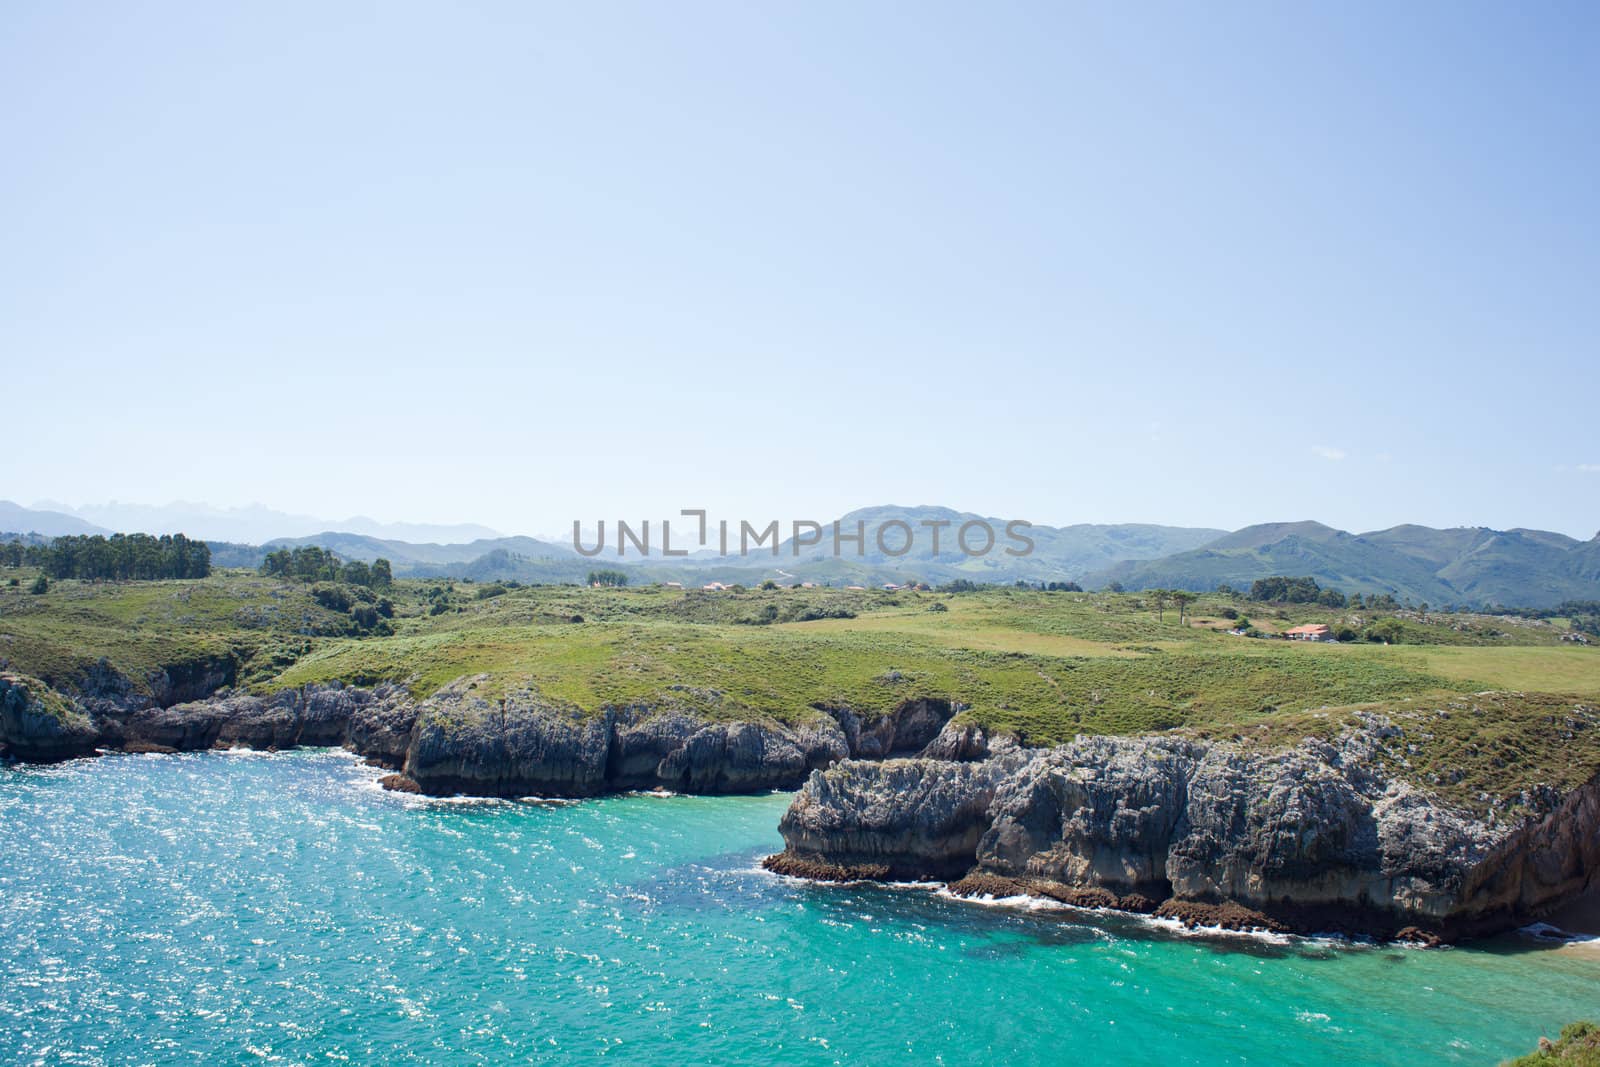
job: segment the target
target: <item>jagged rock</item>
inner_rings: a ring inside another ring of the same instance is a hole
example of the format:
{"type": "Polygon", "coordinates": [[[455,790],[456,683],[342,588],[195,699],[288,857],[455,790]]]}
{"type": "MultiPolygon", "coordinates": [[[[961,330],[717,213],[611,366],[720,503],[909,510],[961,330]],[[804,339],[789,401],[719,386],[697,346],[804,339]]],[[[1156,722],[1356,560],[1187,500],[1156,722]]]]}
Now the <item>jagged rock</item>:
{"type": "Polygon", "coordinates": [[[52,691],[37,679],[10,672],[0,672],[0,755],[33,762],[53,762],[95,754],[99,739],[98,734],[85,713],[68,699],[52,691]]]}
{"type": "Polygon", "coordinates": [[[1530,814],[1515,823],[1461,811],[1405,782],[1385,776],[1374,754],[1393,726],[1375,716],[1335,741],[1309,740],[1285,752],[1265,754],[1172,738],[1088,738],[1048,751],[961,765],[912,759],[875,766],[847,763],[811,777],[780,824],[789,855],[819,865],[881,864],[900,877],[965,877],[961,886],[1004,885],[1078,904],[1100,891],[1121,906],[1162,903],[1158,913],[1196,925],[1369,933],[1386,937],[1413,926],[1412,937],[1457,937],[1507,928],[1582,892],[1600,868],[1600,775],[1561,798],[1529,789],[1530,814]]]}
{"type": "Polygon", "coordinates": [[[849,752],[859,759],[877,759],[916,755],[933,741],[956,712],[950,702],[942,700],[918,699],[906,701],[890,712],[863,718],[850,708],[838,707],[825,709],[839,725],[849,752]]]}
{"type": "MultiPolygon", "coordinates": [[[[275,750],[302,745],[345,745],[374,764],[402,773],[426,793],[440,794],[585,796],[620,790],[665,788],[696,793],[733,793],[798,787],[808,773],[851,755],[851,736],[866,738],[873,752],[901,743],[924,746],[950,716],[948,705],[913,700],[864,724],[851,712],[820,713],[795,726],[763,721],[712,722],[678,705],[607,707],[593,711],[554,705],[528,690],[490,695],[487,676],[463,677],[419,703],[401,686],[349,687],[335,682],[265,695],[223,689],[203,700],[165,705],[102,661],[85,673],[87,720],[80,710],[71,751],[92,750],[94,744],[131,751],[180,751],[239,746],[275,750]]],[[[46,747],[13,746],[25,758],[46,758],[46,747]]],[[[71,702],[36,683],[38,690],[69,706],[71,702]]],[[[170,695],[172,684],[155,687],[170,695]]]]}
{"type": "Polygon", "coordinates": [[[993,745],[985,730],[976,724],[952,721],[946,723],[941,730],[925,747],[919,754],[924,758],[969,762],[987,759],[1010,739],[1001,739],[993,745]]]}
{"type": "Polygon", "coordinates": [[[977,860],[984,869],[1017,877],[1048,880],[1069,886],[1098,886],[1115,893],[1144,893],[1163,900],[1169,893],[1165,863],[1174,829],[1184,810],[1188,774],[1197,749],[1190,743],[1174,739],[1089,738],[1033,758],[1017,774],[1007,779],[995,799],[994,817],[977,848],[977,860]]]}
{"type": "Polygon", "coordinates": [[[417,716],[417,706],[401,687],[381,686],[372,692],[372,700],[357,701],[351,711],[345,743],[355,752],[380,766],[398,769],[404,764],[417,716]]]}
{"type": "Polygon", "coordinates": [[[998,784],[1015,769],[1019,755],[975,763],[957,763],[919,759],[899,759],[876,763],[854,760],[842,763],[827,771],[814,771],[779,824],[791,857],[843,867],[882,866],[899,878],[939,878],[956,876],[970,867],[980,838],[990,824],[989,808],[998,784]]]}
{"type": "Polygon", "coordinates": [[[576,708],[554,705],[528,690],[513,691],[491,701],[478,692],[482,678],[463,679],[441,689],[421,704],[405,763],[405,772],[427,794],[466,793],[485,796],[591,796],[604,792],[613,721],[612,713],[587,714],[576,708]]]}
{"type": "MultiPolygon", "coordinates": [[[[119,709],[104,705],[94,719],[103,743],[110,747],[185,750],[238,746],[281,749],[301,745],[338,745],[347,742],[356,710],[380,700],[372,691],[333,683],[263,696],[240,692],[225,692],[208,699],[164,707],[150,703],[119,709]]],[[[385,690],[387,702],[393,702],[393,690],[385,690]]]]}

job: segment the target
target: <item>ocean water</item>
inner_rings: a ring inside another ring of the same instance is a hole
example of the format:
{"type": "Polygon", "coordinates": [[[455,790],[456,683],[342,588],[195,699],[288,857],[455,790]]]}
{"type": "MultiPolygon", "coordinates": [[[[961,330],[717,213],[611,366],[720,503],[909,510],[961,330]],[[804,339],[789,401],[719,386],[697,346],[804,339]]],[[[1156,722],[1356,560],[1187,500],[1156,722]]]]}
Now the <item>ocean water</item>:
{"type": "Polygon", "coordinates": [[[374,773],[340,752],[118,756],[51,767],[0,767],[0,1063],[320,1063],[930,1064],[1495,1063],[1576,1017],[1600,1014],[1600,956],[1541,948],[1514,936],[1488,948],[1433,951],[1181,935],[1135,919],[972,904],[913,887],[815,887],[760,872],[757,859],[774,848],[786,796],[714,798],[630,796],[567,804],[423,801],[378,791],[374,773]]]}

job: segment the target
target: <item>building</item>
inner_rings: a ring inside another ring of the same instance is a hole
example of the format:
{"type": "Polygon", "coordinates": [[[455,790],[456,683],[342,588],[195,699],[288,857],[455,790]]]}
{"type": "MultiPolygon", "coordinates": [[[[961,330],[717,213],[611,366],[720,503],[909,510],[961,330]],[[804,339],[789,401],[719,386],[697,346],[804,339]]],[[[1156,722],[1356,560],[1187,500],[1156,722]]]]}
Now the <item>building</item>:
{"type": "Polygon", "coordinates": [[[1321,624],[1308,624],[1291,628],[1283,632],[1284,636],[1291,640],[1316,641],[1332,641],[1332,635],[1328,626],[1321,624]]]}

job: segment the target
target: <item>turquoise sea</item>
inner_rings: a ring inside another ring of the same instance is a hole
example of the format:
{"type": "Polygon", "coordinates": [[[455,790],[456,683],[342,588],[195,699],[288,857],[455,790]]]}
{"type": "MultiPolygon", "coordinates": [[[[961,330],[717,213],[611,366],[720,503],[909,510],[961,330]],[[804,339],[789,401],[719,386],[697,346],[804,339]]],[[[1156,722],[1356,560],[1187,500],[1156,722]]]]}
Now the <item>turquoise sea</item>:
{"type": "Polygon", "coordinates": [[[1492,1063],[1578,1016],[1600,1014],[1600,956],[1541,948],[1516,937],[1486,948],[1433,951],[1181,935],[1134,919],[963,903],[917,888],[812,886],[767,875],[756,862],[781,844],[775,828],[787,796],[715,798],[631,796],[564,804],[423,801],[379,792],[374,773],[341,752],[116,756],[49,767],[0,767],[0,1063],[320,1063],[933,1064],[1492,1063]]]}

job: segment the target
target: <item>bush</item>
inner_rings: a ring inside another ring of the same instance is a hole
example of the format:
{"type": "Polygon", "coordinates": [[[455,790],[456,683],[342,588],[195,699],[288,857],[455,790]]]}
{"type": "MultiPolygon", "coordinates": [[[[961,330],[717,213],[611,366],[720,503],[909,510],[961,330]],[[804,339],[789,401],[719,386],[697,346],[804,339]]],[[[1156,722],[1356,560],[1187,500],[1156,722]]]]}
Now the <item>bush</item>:
{"type": "Polygon", "coordinates": [[[46,576],[41,574],[35,578],[29,587],[30,594],[35,595],[43,595],[48,591],[50,584],[46,576]]]}
{"type": "Polygon", "coordinates": [[[1386,618],[1377,621],[1367,627],[1365,634],[1367,640],[1374,643],[1395,644],[1403,643],[1404,635],[1404,628],[1398,619],[1386,618]]]}
{"type": "Polygon", "coordinates": [[[318,585],[312,589],[313,599],[320,605],[329,610],[343,612],[348,612],[353,604],[348,592],[338,586],[330,585],[318,585]]]}
{"type": "Polygon", "coordinates": [[[948,612],[948,606],[942,602],[935,602],[930,604],[926,610],[930,612],[948,612]]]}
{"type": "Polygon", "coordinates": [[[1235,620],[1239,618],[1239,612],[1235,609],[1231,607],[1224,607],[1219,612],[1220,617],[1229,620],[1235,620]]]}

